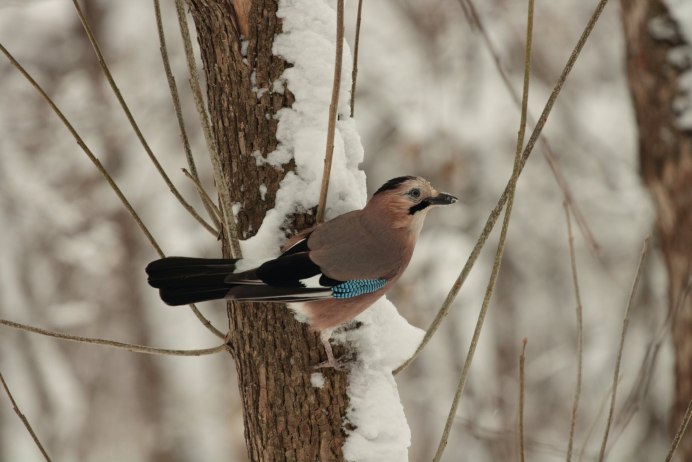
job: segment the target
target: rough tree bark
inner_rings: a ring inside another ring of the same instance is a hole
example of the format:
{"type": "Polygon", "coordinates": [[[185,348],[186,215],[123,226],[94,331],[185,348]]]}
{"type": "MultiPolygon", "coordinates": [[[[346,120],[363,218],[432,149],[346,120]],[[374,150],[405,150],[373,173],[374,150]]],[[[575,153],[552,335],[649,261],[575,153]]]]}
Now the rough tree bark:
{"type": "MultiPolygon", "coordinates": [[[[692,63],[688,61],[677,66],[670,61],[671,51],[684,45],[688,46],[662,0],[622,0],[623,21],[627,45],[627,73],[638,124],[641,174],[654,199],[657,211],[657,239],[663,254],[668,274],[668,308],[673,312],[672,335],[675,353],[675,398],[671,424],[673,431],[678,427],[685,409],[692,398],[692,297],[683,298],[691,277],[692,261],[692,131],[681,129],[677,121],[674,102],[678,95],[678,81],[682,72],[688,70],[692,63]]],[[[687,437],[682,442],[678,452],[681,460],[692,461],[692,438],[687,437]]]]}
{"type": "MultiPolygon", "coordinates": [[[[234,201],[242,204],[238,220],[240,237],[250,237],[260,226],[265,213],[274,206],[273,202],[280,181],[293,166],[289,164],[280,169],[267,165],[257,165],[253,151],[266,156],[275,149],[277,122],[273,116],[283,107],[290,107],[293,101],[290,91],[272,92],[272,86],[289,64],[271,53],[274,36],[281,32],[281,22],[276,16],[278,0],[250,0],[230,2],[223,0],[190,0],[191,13],[195,23],[206,77],[208,105],[215,138],[234,201]],[[266,198],[262,199],[259,190],[261,183],[267,187],[266,198]],[[259,98],[256,88],[267,89],[259,98]]],[[[283,305],[265,304],[237,304],[229,308],[230,343],[238,374],[240,392],[244,407],[245,435],[250,461],[322,461],[343,460],[341,448],[345,437],[342,428],[348,402],[346,394],[347,378],[346,373],[329,370],[325,371],[325,384],[321,389],[311,386],[311,366],[325,359],[323,350],[315,334],[299,323],[283,305]]],[[[293,224],[295,230],[311,225],[312,216],[296,215],[293,224]]],[[[224,252],[228,253],[228,243],[224,242],[224,252]]]]}

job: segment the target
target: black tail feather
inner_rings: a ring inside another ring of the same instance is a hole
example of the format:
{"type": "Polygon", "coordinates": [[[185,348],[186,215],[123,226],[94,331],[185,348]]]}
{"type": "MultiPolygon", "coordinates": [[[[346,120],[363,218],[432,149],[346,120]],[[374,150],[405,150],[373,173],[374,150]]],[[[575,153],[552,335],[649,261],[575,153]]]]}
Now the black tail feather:
{"type": "Polygon", "coordinates": [[[227,259],[212,259],[181,257],[167,257],[150,263],[146,268],[149,284],[153,287],[160,289],[161,298],[166,303],[174,306],[224,298],[231,286],[225,283],[224,279],[234,272],[237,260],[227,259]]]}
{"type": "Polygon", "coordinates": [[[195,274],[231,274],[235,269],[235,265],[238,260],[228,259],[213,259],[178,257],[167,257],[151,262],[146,268],[146,272],[150,277],[161,278],[169,277],[172,278],[195,274]]]}
{"type": "Polygon", "coordinates": [[[167,304],[171,306],[175,306],[186,305],[206,301],[224,299],[228,291],[228,287],[218,288],[210,287],[208,288],[203,287],[199,288],[191,288],[181,289],[173,288],[161,289],[160,292],[161,299],[167,304]]]}
{"type": "Polygon", "coordinates": [[[256,270],[251,270],[240,273],[234,273],[237,260],[227,259],[211,259],[180,257],[167,257],[150,263],[146,268],[149,284],[160,290],[160,296],[166,304],[175,306],[219,299],[228,299],[242,301],[260,301],[282,303],[312,301],[327,298],[332,294],[329,288],[279,287],[269,285],[256,275],[256,270]]]}

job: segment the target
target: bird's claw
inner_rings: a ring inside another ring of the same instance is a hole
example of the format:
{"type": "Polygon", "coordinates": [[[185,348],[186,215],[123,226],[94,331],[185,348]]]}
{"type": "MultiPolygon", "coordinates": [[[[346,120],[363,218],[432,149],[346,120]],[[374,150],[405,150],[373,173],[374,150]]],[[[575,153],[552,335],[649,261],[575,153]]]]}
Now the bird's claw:
{"type": "Polygon", "coordinates": [[[344,371],[349,369],[353,361],[349,359],[343,357],[338,359],[338,360],[332,357],[327,360],[328,361],[321,362],[311,367],[313,370],[322,369],[334,369],[340,371],[344,371]]]}

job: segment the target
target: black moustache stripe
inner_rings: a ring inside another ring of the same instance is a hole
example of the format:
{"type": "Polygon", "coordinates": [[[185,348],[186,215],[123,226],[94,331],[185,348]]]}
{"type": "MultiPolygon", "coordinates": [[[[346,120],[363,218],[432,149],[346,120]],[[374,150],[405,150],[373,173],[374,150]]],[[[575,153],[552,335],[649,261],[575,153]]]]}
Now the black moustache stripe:
{"type": "Polygon", "coordinates": [[[426,199],[415,205],[409,208],[409,214],[412,215],[419,211],[423,210],[432,204],[431,203],[430,201],[426,199]]]}

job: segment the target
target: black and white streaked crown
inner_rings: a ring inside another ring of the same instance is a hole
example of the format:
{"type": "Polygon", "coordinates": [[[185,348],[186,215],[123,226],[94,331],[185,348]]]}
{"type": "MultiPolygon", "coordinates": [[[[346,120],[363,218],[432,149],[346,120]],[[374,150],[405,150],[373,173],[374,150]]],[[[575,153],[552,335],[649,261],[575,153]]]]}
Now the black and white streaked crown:
{"type": "Polygon", "coordinates": [[[397,177],[389,180],[377,190],[374,194],[375,195],[385,191],[395,189],[405,182],[410,180],[414,180],[418,177],[412,176],[400,176],[402,177],[397,177]]]}

